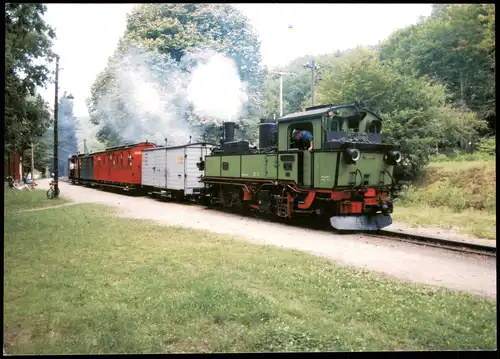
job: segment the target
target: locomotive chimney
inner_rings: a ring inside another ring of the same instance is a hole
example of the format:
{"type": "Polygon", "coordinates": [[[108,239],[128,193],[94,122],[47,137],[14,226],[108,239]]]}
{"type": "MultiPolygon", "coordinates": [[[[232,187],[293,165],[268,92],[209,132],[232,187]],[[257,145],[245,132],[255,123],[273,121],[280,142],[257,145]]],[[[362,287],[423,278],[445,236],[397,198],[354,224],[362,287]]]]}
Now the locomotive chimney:
{"type": "Polygon", "coordinates": [[[225,142],[229,142],[234,141],[234,137],[236,125],[235,122],[224,122],[224,134],[225,142]]]}

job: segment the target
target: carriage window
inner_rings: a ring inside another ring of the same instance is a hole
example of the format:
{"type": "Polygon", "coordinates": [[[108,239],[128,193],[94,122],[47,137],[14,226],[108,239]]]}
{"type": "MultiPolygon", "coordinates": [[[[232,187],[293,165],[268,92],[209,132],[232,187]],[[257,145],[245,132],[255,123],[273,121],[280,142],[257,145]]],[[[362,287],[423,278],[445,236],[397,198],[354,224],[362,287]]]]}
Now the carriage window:
{"type": "Polygon", "coordinates": [[[132,167],[132,156],[130,152],[128,152],[128,167],[132,167]]]}

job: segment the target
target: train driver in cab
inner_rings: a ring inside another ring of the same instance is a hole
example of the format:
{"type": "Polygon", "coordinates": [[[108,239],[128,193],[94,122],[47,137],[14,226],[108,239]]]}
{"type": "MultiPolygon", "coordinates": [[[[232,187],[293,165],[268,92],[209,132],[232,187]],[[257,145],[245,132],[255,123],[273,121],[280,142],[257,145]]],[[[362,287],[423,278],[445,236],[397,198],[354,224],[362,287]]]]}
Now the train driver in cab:
{"type": "Polygon", "coordinates": [[[295,139],[300,146],[299,148],[301,148],[308,147],[308,151],[312,153],[313,147],[313,136],[310,131],[303,130],[299,130],[295,129],[292,133],[292,138],[295,139]]]}

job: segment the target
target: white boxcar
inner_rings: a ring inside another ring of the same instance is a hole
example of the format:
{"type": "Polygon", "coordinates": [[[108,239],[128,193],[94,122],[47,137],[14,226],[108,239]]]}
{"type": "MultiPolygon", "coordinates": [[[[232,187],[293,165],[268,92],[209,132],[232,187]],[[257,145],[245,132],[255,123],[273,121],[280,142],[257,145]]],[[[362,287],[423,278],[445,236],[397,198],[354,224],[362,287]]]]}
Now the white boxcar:
{"type": "Polygon", "coordinates": [[[195,143],[182,146],[162,147],[147,149],[142,151],[142,186],[149,187],[162,191],[170,192],[173,191],[181,191],[185,195],[191,195],[203,188],[203,184],[199,182],[203,172],[198,169],[197,163],[204,159],[208,152],[206,144],[200,143],[195,143]]]}

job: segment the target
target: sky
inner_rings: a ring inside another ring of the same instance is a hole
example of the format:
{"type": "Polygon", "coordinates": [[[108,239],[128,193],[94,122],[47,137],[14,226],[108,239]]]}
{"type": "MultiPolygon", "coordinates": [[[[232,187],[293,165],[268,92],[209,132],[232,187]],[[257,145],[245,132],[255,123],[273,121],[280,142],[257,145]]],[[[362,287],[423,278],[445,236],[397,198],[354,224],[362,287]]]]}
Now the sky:
{"type": "MultiPolygon", "coordinates": [[[[262,4],[239,4],[233,5],[247,16],[260,38],[263,63],[269,67],[284,65],[295,58],[306,54],[317,55],[355,47],[359,45],[374,45],[388,37],[393,31],[417,22],[420,16],[428,16],[431,12],[431,4],[305,4],[266,3],[262,4]]],[[[98,73],[105,68],[108,58],[113,53],[126,25],[126,16],[136,4],[47,4],[46,21],[55,28],[57,38],[54,42],[54,50],[60,57],[59,91],[71,93],[74,97],[75,116],[79,117],[89,115],[84,101],[90,96],[90,88],[98,73]]],[[[47,89],[41,89],[41,93],[49,103],[53,103],[54,86],[50,85],[47,89]]]]}

